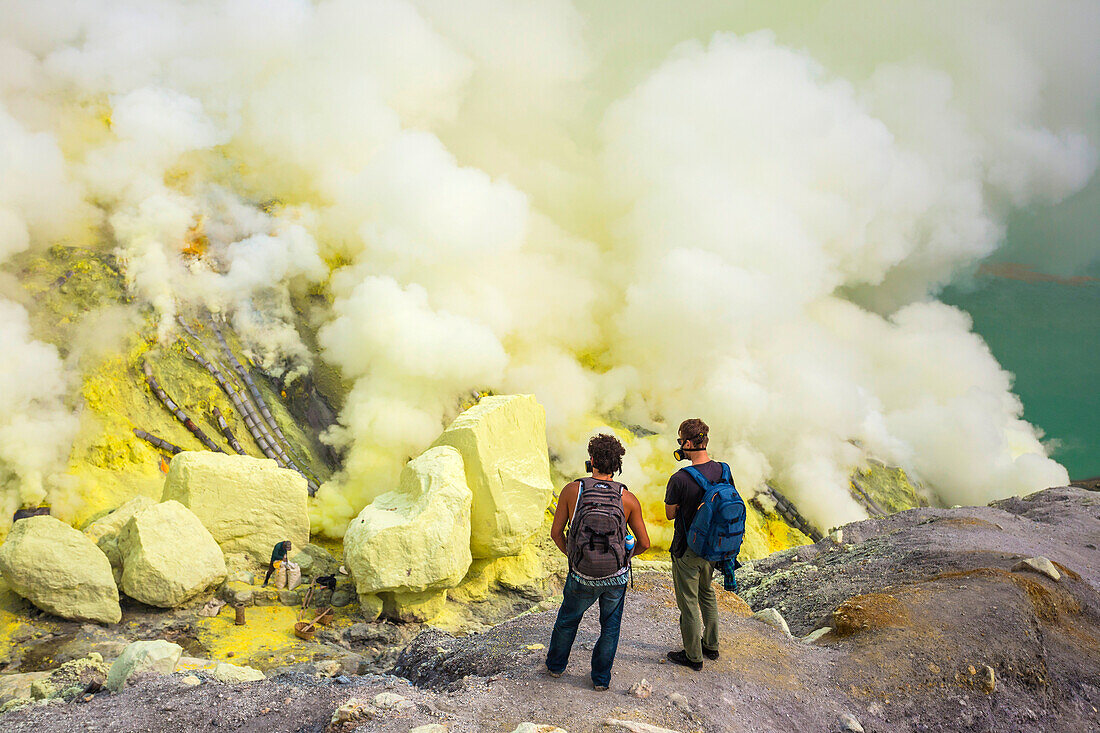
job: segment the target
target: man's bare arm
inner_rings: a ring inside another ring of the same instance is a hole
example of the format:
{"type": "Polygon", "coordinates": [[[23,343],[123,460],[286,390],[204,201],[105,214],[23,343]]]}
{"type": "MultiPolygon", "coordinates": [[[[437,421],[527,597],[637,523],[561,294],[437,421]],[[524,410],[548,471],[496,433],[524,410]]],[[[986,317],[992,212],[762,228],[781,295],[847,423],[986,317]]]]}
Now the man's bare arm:
{"type": "Polygon", "coordinates": [[[555,512],[550,534],[551,538],[562,553],[566,554],[565,526],[571,513],[571,505],[575,500],[578,486],[578,482],[572,482],[562,489],[555,512]]]}
{"type": "Polygon", "coordinates": [[[669,520],[674,520],[677,514],[678,509],[678,505],[674,504],[674,505],[665,504],[665,510],[666,518],[669,520]]]}
{"type": "Polygon", "coordinates": [[[635,537],[635,545],[633,549],[632,556],[640,555],[650,548],[650,541],[642,514],[640,503],[632,493],[624,491],[624,506],[627,510],[627,523],[635,537]]]}

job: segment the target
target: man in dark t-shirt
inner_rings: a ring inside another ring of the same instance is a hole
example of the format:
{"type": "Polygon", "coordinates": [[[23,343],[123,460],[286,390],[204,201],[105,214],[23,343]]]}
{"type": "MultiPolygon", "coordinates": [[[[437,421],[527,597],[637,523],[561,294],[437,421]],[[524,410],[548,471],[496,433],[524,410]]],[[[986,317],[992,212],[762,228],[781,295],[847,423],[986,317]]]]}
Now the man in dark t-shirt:
{"type": "MultiPolygon", "coordinates": [[[[719,657],[717,600],[711,582],[716,565],[698,556],[687,544],[687,533],[704,496],[703,488],[682,468],[670,478],[666,490],[666,518],[674,520],[674,537],[671,545],[673,585],[680,614],[680,628],[684,649],[667,653],[668,660],[697,670],[702,670],[703,656],[716,661],[719,657]]],[[[681,455],[690,459],[694,468],[710,481],[717,481],[722,475],[722,464],[711,460],[707,452],[710,428],[700,419],[691,419],[683,422],[678,430],[681,455]]]]}

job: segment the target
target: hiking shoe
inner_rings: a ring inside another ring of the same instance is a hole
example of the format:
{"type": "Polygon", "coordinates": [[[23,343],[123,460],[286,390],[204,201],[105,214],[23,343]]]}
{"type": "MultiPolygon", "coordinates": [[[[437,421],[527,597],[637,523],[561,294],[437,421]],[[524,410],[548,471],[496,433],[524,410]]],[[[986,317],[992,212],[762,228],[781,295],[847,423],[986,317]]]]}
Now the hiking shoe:
{"type": "Polygon", "coordinates": [[[720,653],[718,649],[709,649],[704,646],[702,648],[702,654],[707,658],[711,660],[716,660],[720,658],[720,653]]]}
{"type": "Polygon", "coordinates": [[[701,671],[703,667],[703,663],[701,661],[697,662],[691,661],[683,650],[679,650],[666,653],[668,660],[674,663],[691,668],[695,671],[701,671]]]}
{"type": "Polygon", "coordinates": [[[559,678],[562,676],[562,672],[555,672],[547,668],[547,673],[553,678],[559,678]]]}
{"type": "Polygon", "coordinates": [[[604,685],[594,685],[594,690],[597,691],[606,691],[609,689],[608,686],[604,685]]]}

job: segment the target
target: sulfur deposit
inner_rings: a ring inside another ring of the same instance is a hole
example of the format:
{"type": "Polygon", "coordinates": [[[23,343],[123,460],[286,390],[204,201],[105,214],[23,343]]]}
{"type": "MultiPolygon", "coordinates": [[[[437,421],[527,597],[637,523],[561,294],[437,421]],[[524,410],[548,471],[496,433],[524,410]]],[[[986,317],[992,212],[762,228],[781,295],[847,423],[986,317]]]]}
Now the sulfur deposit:
{"type": "Polygon", "coordinates": [[[516,554],[540,526],[553,489],[550,481],[544,410],[532,395],[487,396],[457,417],[436,441],[435,445],[450,445],[458,450],[464,462],[467,482],[473,494],[471,514],[471,552],[475,558],[490,558],[516,554]]]}
{"type": "Polygon", "coordinates": [[[146,604],[162,607],[176,607],[221,583],[226,578],[226,566],[222,552],[215,540],[194,514],[177,501],[170,500],[144,509],[134,514],[122,529],[118,541],[123,567],[120,588],[129,596],[146,604]]]}
{"type": "Polygon", "coordinates": [[[176,500],[194,513],[226,553],[246,552],[259,562],[266,563],[275,543],[289,539],[296,548],[309,543],[310,527],[307,509],[308,495],[306,481],[300,474],[279,467],[274,460],[208,452],[188,451],[176,455],[172,460],[164,486],[162,501],[176,500]]]}
{"type": "Polygon", "coordinates": [[[12,590],[45,611],[67,619],[95,621],[102,623],[116,623],[122,618],[118,594],[109,560],[89,538],[54,517],[38,516],[21,520],[15,524],[0,549],[0,572],[12,590]]]}
{"type": "Polygon", "coordinates": [[[407,464],[396,490],[379,496],[352,521],[344,538],[344,558],[361,597],[385,593],[400,593],[400,600],[391,600],[395,614],[398,606],[423,606],[438,609],[447,589],[456,586],[466,574],[471,562],[470,542],[471,489],[467,486],[462,457],[454,448],[436,446],[407,464]]]}

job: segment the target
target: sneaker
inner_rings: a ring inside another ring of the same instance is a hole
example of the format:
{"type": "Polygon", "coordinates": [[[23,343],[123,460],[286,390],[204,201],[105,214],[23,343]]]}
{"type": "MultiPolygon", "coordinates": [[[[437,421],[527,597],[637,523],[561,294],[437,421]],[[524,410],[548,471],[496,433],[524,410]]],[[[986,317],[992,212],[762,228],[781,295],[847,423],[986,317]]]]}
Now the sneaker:
{"type": "Polygon", "coordinates": [[[594,690],[597,691],[606,691],[609,689],[608,686],[604,685],[594,685],[594,690]]]}
{"type": "Polygon", "coordinates": [[[702,648],[702,654],[707,658],[711,660],[716,660],[720,658],[720,653],[718,649],[709,649],[704,646],[702,648]]]}
{"type": "Polygon", "coordinates": [[[551,678],[559,678],[561,677],[563,673],[561,672],[555,672],[547,668],[547,672],[551,678]]]}
{"type": "Polygon", "coordinates": [[[701,671],[703,667],[703,663],[701,661],[697,662],[691,661],[683,650],[677,650],[679,651],[668,652],[666,655],[669,661],[684,666],[688,667],[696,671],[701,671]]]}

